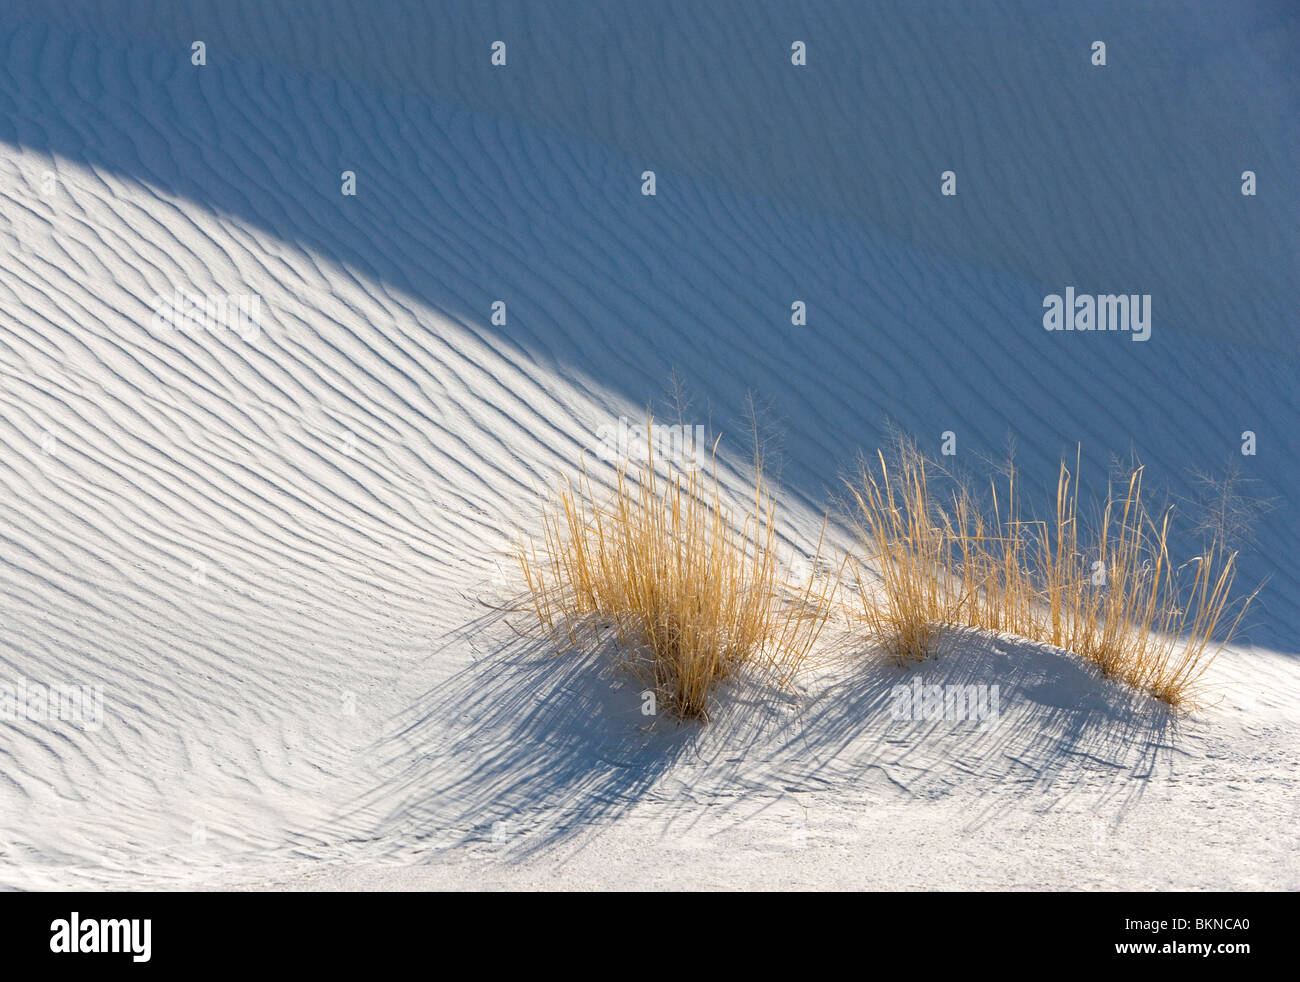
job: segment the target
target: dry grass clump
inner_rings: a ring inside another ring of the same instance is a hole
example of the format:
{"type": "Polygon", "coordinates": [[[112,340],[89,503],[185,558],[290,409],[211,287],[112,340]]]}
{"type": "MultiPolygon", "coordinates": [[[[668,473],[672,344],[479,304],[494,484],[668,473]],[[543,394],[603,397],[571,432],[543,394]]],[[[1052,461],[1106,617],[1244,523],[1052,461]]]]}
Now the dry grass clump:
{"type": "Polygon", "coordinates": [[[1253,596],[1231,601],[1236,559],[1214,541],[1199,555],[1176,568],[1169,555],[1170,511],[1155,520],[1142,503],[1142,468],[1134,469],[1121,498],[1110,489],[1100,519],[1089,529],[1080,528],[1077,483],[1063,462],[1060,468],[1054,515],[1044,522],[1020,518],[1014,468],[1008,471],[1005,495],[993,483],[991,505],[982,510],[962,486],[942,497],[932,492],[925,457],[908,444],[901,444],[898,464],[892,469],[878,453],[879,471],[864,464],[857,484],[850,484],[858,532],[876,574],[873,581],[856,568],[857,608],[879,642],[901,660],[923,659],[943,626],[962,625],[1015,634],[1068,649],[1098,664],[1106,675],[1117,677],[1175,706],[1186,703],[1200,677],[1234,632],[1253,596]]]}
{"type": "Polygon", "coordinates": [[[650,453],[639,454],[636,468],[628,458],[618,467],[613,492],[599,504],[585,469],[576,487],[566,479],[546,503],[541,539],[522,539],[517,553],[538,622],[558,641],[580,649],[597,647],[600,639],[581,626],[593,616],[612,621],[621,645],[636,644],[648,654],[650,680],[672,711],[684,718],[706,718],[715,683],[744,666],[757,667],[778,684],[786,684],[804,660],[826,621],[833,584],[824,581],[818,589],[811,578],[801,592],[784,585],[779,572],[775,544],[775,508],[758,468],[752,503],[739,515],[723,503],[713,459],[711,478],[705,479],[698,468],[683,470],[655,461],[650,423],[645,434],[650,453]]]}

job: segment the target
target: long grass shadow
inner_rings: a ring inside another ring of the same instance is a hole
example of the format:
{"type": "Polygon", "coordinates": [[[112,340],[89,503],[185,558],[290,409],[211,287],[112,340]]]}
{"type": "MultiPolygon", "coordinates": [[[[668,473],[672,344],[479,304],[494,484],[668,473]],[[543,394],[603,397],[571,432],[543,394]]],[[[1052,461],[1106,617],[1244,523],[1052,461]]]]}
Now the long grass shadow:
{"type": "MultiPolygon", "coordinates": [[[[743,679],[725,685],[708,726],[642,715],[642,686],[621,664],[614,639],[593,653],[557,652],[547,639],[517,637],[425,693],[397,722],[379,746],[382,759],[373,787],[356,806],[372,841],[384,843],[386,859],[417,863],[447,852],[515,861],[582,845],[642,803],[667,805],[652,814],[664,834],[690,826],[705,814],[746,820],[782,803],[790,793],[809,791],[834,795],[869,816],[874,803],[969,798],[968,829],[1011,815],[1053,810],[1123,811],[1142,795],[1162,766],[1174,767],[1176,714],[1123,684],[1101,678],[1094,666],[1065,652],[1015,639],[954,630],[945,637],[938,658],[905,668],[868,651],[791,714],[792,698],[743,679]],[[955,719],[925,708],[926,686],[986,692],[980,718],[955,719]]],[[[502,628],[497,614],[466,625],[462,633],[483,635],[502,628]]]]}
{"type": "Polygon", "coordinates": [[[990,817],[1014,805],[1021,810],[1025,794],[1035,795],[1044,805],[1111,802],[1124,807],[1143,792],[1163,764],[1171,766],[1178,750],[1172,740],[1178,717],[1166,706],[1120,683],[1102,678],[1095,666],[1073,655],[1027,641],[960,630],[947,633],[936,658],[904,668],[874,652],[861,652],[861,663],[818,695],[801,715],[799,733],[780,752],[783,768],[823,784],[840,785],[874,774],[884,778],[880,785],[908,798],[927,799],[968,792],[982,801],[970,815],[990,817]],[[946,698],[941,708],[926,700],[935,685],[946,698]]]}
{"type": "MultiPolygon", "coordinates": [[[[399,720],[378,747],[382,761],[374,788],[356,804],[356,815],[367,816],[371,841],[389,841],[388,858],[414,860],[447,850],[494,854],[514,860],[578,843],[585,833],[597,833],[654,793],[657,783],[686,757],[697,760],[715,755],[720,737],[728,752],[714,761],[719,773],[738,764],[772,719],[758,682],[741,678],[725,683],[708,724],[680,721],[662,712],[648,716],[644,685],[627,669],[611,629],[597,651],[558,651],[549,638],[514,635],[493,653],[473,662],[421,696],[399,720]]],[[[501,615],[488,615],[462,628],[463,635],[503,632],[501,615]]]]}

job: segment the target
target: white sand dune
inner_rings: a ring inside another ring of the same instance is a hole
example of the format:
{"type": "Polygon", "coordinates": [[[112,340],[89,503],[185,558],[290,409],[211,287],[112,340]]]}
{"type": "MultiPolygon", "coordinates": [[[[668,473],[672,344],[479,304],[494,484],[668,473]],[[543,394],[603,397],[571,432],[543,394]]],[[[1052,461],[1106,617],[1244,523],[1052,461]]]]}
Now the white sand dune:
{"type": "Polygon", "coordinates": [[[1300,148],[1294,8],[1262,2],[1243,13],[1098,4],[1093,19],[1009,3],[866,12],[846,4],[626,4],[222,4],[108,2],[0,10],[0,684],[102,686],[103,724],[0,719],[0,886],[319,887],[1298,887],[1295,725],[1300,722],[1295,434],[1300,380],[1295,342],[1300,193],[1285,181],[1300,148]],[[955,635],[949,656],[907,672],[853,648],[821,654],[796,691],[773,699],[736,683],[707,728],[641,717],[638,688],[603,661],[556,656],[494,611],[519,589],[502,554],[557,470],[572,472],[600,425],[664,404],[673,377],[694,400],[684,417],[718,435],[727,485],[744,480],[749,396],[758,398],[786,514],[785,549],[808,553],[842,472],[897,425],[933,449],[948,429],[973,473],[1013,445],[1028,496],[1044,502],[1060,459],[1082,445],[1085,484],[1102,492],[1112,459],[1137,454],[1192,527],[1211,509],[1196,474],[1240,474],[1253,534],[1239,533],[1244,585],[1268,580],[1244,637],[1213,666],[1205,708],[1177,721],[1063,653],[1005,638],[955,635]],[[1044,333],[1041,298],[1066,287],[1154,294],[1152,339],[1044,333]],[[997,723],[894,721],[889,692],[919,674],[926,683],[999,685],[997,723]],[[178,331],[154,324],[154,296],[257,296],[256,331],[178,331]],[[1087,65],[1093,34],[1112,39],[1106,69],[1087,65]],[[509,65],[491,69],[488,44],[507,38],[509,65]],[[808,67],[789,65],[793,38],[809,41],[808,67]],[[1242,170],[1261,174],[1257,199],[1239,194],[1242,170]],[[958,197],[938,195],[940,172],[958,171],[958,197]],[[790,325],[792,301],[808,303],[807,326],[790,325]],[[191,41],[207,43],[207,65],[190,64],[191,41]],[[639,193],[645,169],[656,170],[657,196],[639,193]],[[1242,431],[1256,432],[1259,453],[1240,454],[1242,431]],[[339,194],[345,170],[357,174],[357,196],[339,194]]]}

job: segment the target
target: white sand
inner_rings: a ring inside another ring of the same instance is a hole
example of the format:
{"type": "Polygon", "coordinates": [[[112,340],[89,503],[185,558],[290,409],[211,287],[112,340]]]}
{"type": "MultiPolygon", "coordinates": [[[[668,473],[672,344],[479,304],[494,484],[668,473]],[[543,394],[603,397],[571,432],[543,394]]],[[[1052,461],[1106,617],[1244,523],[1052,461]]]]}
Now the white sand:
{"type": "Polygon", "coordinates": [[[990,2],[980,22],[941,31],[835,2],[795,19],[782,4],[682,4],[606,15],[462,4],[280,13],[270,6],[110,3],[0,13],[0,683],[102,686],[104,725],[0,720],[0,887],[479,888],[1298,888],[1296,795],[1300,603],[1295,570],[1297,192],[1279,175],[1294,169],[1296,80],[1269,16],[1129,14],[1101,25],[990,2]],[[772,698],[738,683],[707,728],[642,717],[638,687],[609,667],[518,638],[496,611],[519,587],[502,554],[557,468],[571,471],[601,424],[639,415],[675,372],[695,400],[685,417],[719,434],[726,483],[745,478],[747,394],[762,405],[792,553],[809,551],[840,472],[896,422],[931,449],[953,429],[961,467],[1002,456],[1011,437],[1028,495],[1044,503],[1060,457],[1083,443],[1086,484],[1101,490],[1111,454],[1141,453],[1149,485],[1194,500],[1193,472],[1240,467],[1251,496],[1279,499],[1243,546],[1243,585],[1269,577],[1246,639],[1214,664],[1203,710],[1178,722],[1064,654],[1004,638],[955,636],[945,657],[907,673],[854,650],[821,652],[797,691],[772,698]],[[1153,337],[1051,335],[1039,326],[1041,297],[1076,281],[1081,291],[1154,293],[1153,337]],[[918,674],[928,683],[999,685],[1000,713],[990,723],[892,720],[888,693],[918,674]],[[175,292],[258,296],[258,334],[155,329],[151,298],[175,292]],[[1092,31],[1106,29],[1117,64],[1087,75],[1092,31]],[[1242,198],[1237,174],[1250,166],[1272,197],[1242,198]],[[491,75],[489,41],[509,38],[510,65],[491,75]],[[807,69],[789,66],[789,39],[811,38],[807,69]],[[938,196],[940,171],[959,170],[959,197],[938,196]],[[640,196],[642,170],[657,169],[658,196],[640,196]],[[189,64],[193,39],[207,40],[207,66],[189,64]],[[357,172],[357,197],[339,194],[341,171],[357,172]],[[1245,429],[1259,433],[1259,454],[1240,456],[1245,429]],[[807,327],[789,324],[795,299],[808,302],[807,327]]]}

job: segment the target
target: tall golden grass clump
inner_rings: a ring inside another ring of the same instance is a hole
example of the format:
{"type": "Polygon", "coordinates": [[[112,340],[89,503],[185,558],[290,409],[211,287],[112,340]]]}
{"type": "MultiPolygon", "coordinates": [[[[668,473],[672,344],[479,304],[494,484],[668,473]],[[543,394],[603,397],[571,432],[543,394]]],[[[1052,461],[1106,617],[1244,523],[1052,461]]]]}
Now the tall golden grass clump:
{"type": "Polygon", "coordinates": [[[1199,555],[1176,568],[1169,555],[1170,512],[1155,520],[1142,503],[1142,468],[1134,469],[1121,498],[1111,490],[1098,522],[1083,530],[1078,513],[1078,485],[1063,461],[1059,471],[1054,514],[1046,522],[1021,519],[1014,470],[1009,469],[1004,496],[993,483],[991,505],[983,511],[963,486],[942,497],[932,493],[924,455],[901,442],[898,463],[892,469],[878,452],[878,470],[864,464],[857,484],[849,484],[858,532],[876,574],[873,580],[856,567],[857,607],[877,641],[901,660],[926,658],[940,630],[955,624],[1010,633],[1067,649],[1098,664],[1105,675],[1117,677],[1175,706],[1186,703],[1200,677],[1237,628],[1254,594],[1237,603],[1231,600],[1236,558],[1214,541],[1199,555]]]}
{"type": "Polygon", "coordinates": [[[652,424],[647,424],[648,451],[633,468],[630,456],[618,466],[613,490],[604,503],[598,503],[585,467],[577,484],[564,480],[545,506],[541,539],[522,538],[517,553],[537,620],[555,639],[579,649],[599,646],[599,636],[582,625],[593,616],[613,622],[620,645],[635,644],[649,655],[651,682],[672,711],[683,718],[707,718],[710,696],[717,682],[744,666],[758,667],[779,685],[787,683],[805,659],[826,621],[833,586],[827,578],[818,589],[812,576],[801,591],[781,582],[775,547],[775,509],[758,465],[752,503],[738,515],[723,503],[713,457],[711,479],[702,478],[699,468],[656,467],[652,424]]]}

